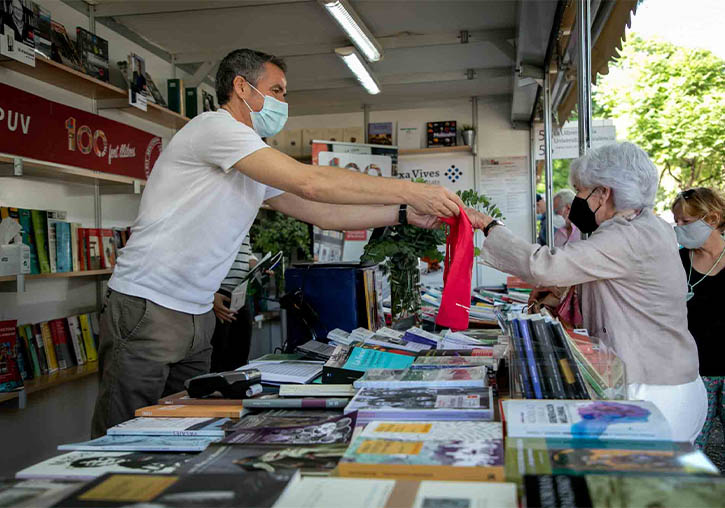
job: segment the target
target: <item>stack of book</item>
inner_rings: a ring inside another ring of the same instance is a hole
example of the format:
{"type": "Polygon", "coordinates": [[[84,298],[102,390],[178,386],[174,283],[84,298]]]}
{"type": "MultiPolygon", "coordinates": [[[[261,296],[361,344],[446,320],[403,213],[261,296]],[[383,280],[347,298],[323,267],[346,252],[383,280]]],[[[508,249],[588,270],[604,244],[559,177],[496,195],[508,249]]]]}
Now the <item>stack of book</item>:
{"type": "Polygon", "coordinates": [[[125,246],[130,235],[130,228],[116,228],[112,229],[84,228],[78,223],[66,222],[67,212],[54,210],[49,211],[7,207],[0,207],[0,219],[17,221],[22,228],[23,243],[29,247],[31,274],[74,272],[90,270],[109,269],[114,267],[119,250],[125,246]]]}

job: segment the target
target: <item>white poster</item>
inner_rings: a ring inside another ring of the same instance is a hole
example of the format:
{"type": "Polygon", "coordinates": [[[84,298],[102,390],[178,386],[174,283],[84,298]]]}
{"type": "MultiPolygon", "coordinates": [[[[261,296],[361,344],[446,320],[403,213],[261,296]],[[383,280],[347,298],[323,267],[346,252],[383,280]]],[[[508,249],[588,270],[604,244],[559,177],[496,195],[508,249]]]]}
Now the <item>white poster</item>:
{"type": "Polygon", "coordinates": [[[35,54],[34,19],[36,15],[33,8],[33,2],[28,0],[0,0],[0,54],[31,66],[35,67],[35,54]]]}
{"type": "Polygon", "coordinates": [[[340,167],[353,170],[365,174],[373,176],[383,176],[388,177],[392,176],[392,162],[391,157],[383,155],[330,152],[320,152],[319,157],[319,165],[328,166],[340,167]]]}
{"type": "Polygon", "coordinates": [[[399,156],[397,174],[399,178],[411,180],[422,178],[428,183],[441,185],[453,191],[474,189],[473,157],[468,153],[452,152],[454,153],[428,154],[399,156]]]}
{"type": "MultiPolygon", "coordinates": [[[[578,124],[573,122],[567,122],[559,132],[554,132],[552,138],[552,159],[571,159],[579,157],[579,147],[578,124]]],[[[616,142],[616,129],[611,120],[595,120],[592,126],[591,141],[592,149],[606,144],[616,142]]],[[[543,122],[534,124],[536,136],[536,160],[545,160],[545,140],[543,122]]]]}
{"type": "MultiPolygon", "coordinates": [[[[504,221],[508,228],[517,235],[528,240],[531,238],[531,224],[532,202],[530,176],[530,170],[527,156],[516,157],[482,158],[480,164],[479,193],[485,194],[501,211],[504,217],[504,221]]],[[[506,275],[496,270],[479,264],[479,284],[486,286],[503,284],[506,280],[506,275]]]]}

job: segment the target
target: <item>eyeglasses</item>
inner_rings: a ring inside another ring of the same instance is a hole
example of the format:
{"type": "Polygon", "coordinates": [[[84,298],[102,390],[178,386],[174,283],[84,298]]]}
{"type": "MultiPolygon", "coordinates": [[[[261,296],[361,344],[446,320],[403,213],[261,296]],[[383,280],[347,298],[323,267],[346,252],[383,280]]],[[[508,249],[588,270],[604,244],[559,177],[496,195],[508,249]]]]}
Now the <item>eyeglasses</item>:
{"type": "Polygon", "coordinates": [[[696,189],[692,188],[694,189],[688,189],[679,193],[677,197],[681,197],[686,200],[693,196],[695,194],[696,190],[696,189]]]}

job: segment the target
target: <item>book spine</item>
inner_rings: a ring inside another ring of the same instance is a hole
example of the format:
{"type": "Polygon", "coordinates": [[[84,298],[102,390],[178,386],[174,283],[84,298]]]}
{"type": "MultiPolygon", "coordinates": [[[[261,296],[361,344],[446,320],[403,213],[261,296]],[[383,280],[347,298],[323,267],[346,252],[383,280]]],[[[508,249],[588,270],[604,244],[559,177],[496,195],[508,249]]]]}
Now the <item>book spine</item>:
{"type": "Polygon", "coordinates": [[[556,322],[553,326],[554,331],[559,341],[563,346],[564,351],[567,358],[568,364],[575,377],[575,398],[580,399],[590,399],[586,384],[580,369],[575,360],[563,326],[560,322],[556,322]]]}
{"type": "Polygon", "coordinates": [[[52,336],[48,322],[41,322],[39,326],[46,353],[48,360],[49,371],[52,372],[57,371],[59,367],[58,365],[55,348],[52,338],[52,336]]]}
{"type": "Polygon", "coordinates": [[[82,343],[83,340],[77,316],[69,316],[67,319],[68,326],[70,333],[70,337],[75,355],[77,365],[82,365],[86,363],[86,358],[82,343]]]}
{"type": "Polygon", "coordinates": [[[38,261],[38,256],[34,233],[33,231],[31,211],[28,209],[18,209],[20,223],[23,229],[23,243],[27,245],[30,251],[30,258],[31,274],[40,274],[40,269],[38,261]]]}
{"type": "Polygon", "coordinates": [[[63,320],[57,319],[49,322],[52,337],[56,352],[56,358],[58,362],[59,369],[66,369],[72,365],[70,353],[67,342],[67,337],[63,320]]]}
{"type": "Polygon", "coordinates": [[[513,327],[513,334],[512,338],[514,347],[514,352],[517,358],[517,368],[519,375],[519,381],[522,387],[524,398],[529,399],[534,398],[528,371],[522,337],[520,330],[518,320],[512,321],[513,327]]]}
{"type": "Polygon", "coordinates": [[[48,360],[39,326],[36,324],[31,325],[26,325],[28,336],[32,336],[38,351],[38,357],[42,374],[44,375],[49,373],[49,367],[48,360]]]}
{"type": "Polygon", "coordinates": [[[566,398],[566,395],[560,374],[557,362],[550,339],[546,332],[546,324],[543,318],[530,320],[535,338],[536,336],[535,346],[538,346],[539,355],[545,376],[544,381],[547,386],[547,390],[552,397],[556,399],[561,399],[566,398]]]}
{"type": "Polygon", "coordinates": [[[70,272],[72,267],[72,263],[70,251],[70,232],[68,223],[59,221],[54,223],[56,238],[56,264],[57,272],[61,273],[66,272],[70,272]]]}
{"type": "Polygon", "coordinates": [[[32,337],[28,337],[27,325],[22,325],[18,327],[19,334],[25,345],[26,351],[28,351],[29,364],[32,371],[33,378],[38,378],[41,374],[41,370],[38,358],[38,353],[32,337]]]}
{"type": "Polygon", "coordinates": [[[15,357],[19,372],[22,380],[24,381],[32,378],[32,372],[28,358],[24,341],[20,335],[20,329],[16,327],[15,357]]]}
{"type": "Polygon", "coordinates": [[[541,374],[540,369],[536,361],[534,349],[529,327],[526,319],[519,319],[518,321],[523,339],[524,350],[525,352],[535,398],[540,399],[544,398],[543,396],[541,382],[541,374]]]}
{"type": "Polygon", "coordinates": [[[47,212],[40,210],[31,210],[32,226],[34,235],[40,273],[51,273],[50,268],[47,241],[47,212]]]}
{"type": "Polygon", "coordinates": [[[566,399],[577,399],[576,395],[575,386],[576,380],[567,360],[564,350],[559,342],[550,320],[547,318],[544,324],[544,331],[547,335],[556,359],[565,393],[566,399]]]}
{"type": "Polygon", "coordinates": [[[57,257],[56,234],[55,222],[57,222],[53,217],[53,212],[47,212],[47,241],[49,265],[51,273],[57,273],[57,257]]]}
{"type": "Polygon", "coordinates": [[[88,314],[80,314],[78,318],[82,334],[84,347],[86,352],[87,361],[92,362],[97,360],[97,352],[90,326],[90,320],[88,314]]]}
{"type": "Polygon", "coordinates": [[[78,231],[79,225],[76,223],[72,223],[70,226],[70,233],[71,255],[71,259],[72,271],[76,272],[80,271],[80,261],[78,255],[78,231]]]}
{"type": "Polygon", "coordinates": [[[86,241],[87,229],[79,227],[78,232],[77,249],[79,260],[79,268],[82,272],[88,270],[87,265],[87,258],[86,241]]]}

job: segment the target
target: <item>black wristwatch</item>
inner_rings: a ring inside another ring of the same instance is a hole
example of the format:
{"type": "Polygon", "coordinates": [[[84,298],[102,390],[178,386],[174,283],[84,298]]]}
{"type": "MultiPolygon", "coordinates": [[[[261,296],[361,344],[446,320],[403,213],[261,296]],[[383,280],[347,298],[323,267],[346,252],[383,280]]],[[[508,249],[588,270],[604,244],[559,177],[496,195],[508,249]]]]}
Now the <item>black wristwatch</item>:
{"type": "Polygon", "coordinates": [[[499,225],[503,226],[504,224],[503,222],[497,219],[493,219],[483,230],[484,236],[486,236],[487,237],[490,231],[494,226],[498,226],[499,225]]]}
{"type": "Polygon", "coordinates": [[[407,213],[407,204],[401,204],[398,211],[398,219],[399,225],[406,225],[408,224],[407,213]]]}

